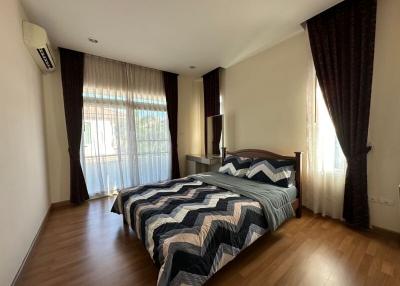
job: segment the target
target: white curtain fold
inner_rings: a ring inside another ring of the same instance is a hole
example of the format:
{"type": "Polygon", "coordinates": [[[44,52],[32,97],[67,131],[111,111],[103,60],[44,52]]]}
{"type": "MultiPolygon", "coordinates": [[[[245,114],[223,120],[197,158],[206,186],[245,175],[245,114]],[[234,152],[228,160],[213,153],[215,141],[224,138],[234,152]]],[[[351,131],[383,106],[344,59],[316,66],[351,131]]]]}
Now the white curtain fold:
{"type": "Polygon", "coordinates": [[[84,85],[83,94],[84,101],[83,120],[83,133],[81,147],[81,161],[90,197],[111,194],[123,188],[170,179],[171,167],[171,151],[166,102],[162,73],[161,71],[115,61],[91,55],[85,55],[84,85]]]}
{"type": "Polygon", "coordinates": [[[342,219],[345,182],[347,163],[337,138],[335,129],[329,114],[323,98],[322,92],[318,84],[312,59],[309,64],[309,68],[307,96],[307,147],[305,175],[305,184],[303,200],[303,204],[314,212],[334,218],[342,219]]]}

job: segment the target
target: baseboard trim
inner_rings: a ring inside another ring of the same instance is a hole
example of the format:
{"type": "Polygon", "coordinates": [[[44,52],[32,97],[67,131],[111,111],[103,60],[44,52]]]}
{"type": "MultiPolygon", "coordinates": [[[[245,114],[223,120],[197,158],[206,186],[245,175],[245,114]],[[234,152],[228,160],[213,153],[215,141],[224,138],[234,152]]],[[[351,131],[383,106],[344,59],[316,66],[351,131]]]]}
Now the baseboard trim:
{"type": "Polygon", "coordinates": [[[11,284],[11,286],[15,286],[19,279],[23,269],[26,263],[29,259],[32,251],[36,245],[39,237],[45,224],[46,224],[49,214],[52,208],[52,203],[48,208],[45,216],[42,221],[38,230],[21,264],[11,284]]]}
{"type": "MultiPolygon", "coordinates": [[[[387,229],[373,225],[370,225],[369,231],[379,234],[384,235],[399,236],[400,238],[400,232],[399,232],[392,230],[387,229]]],[[[324,217],[335,220],[340,221],[343,223],[345,223],[345,221],[343,219],[333,218],[327,215],[324,216],[320,213],[315,213],[312,209],[307,207],[303,205],[302,207],[304,211],[305,210],[310,212],[314,215],[317,215],[323,217],[324,217]]]]}
{"type": "Polygon", "coordinates": [[[36,245],[36,244],[44,226],[46,223],[50,213],[52,210],[70,206],[73,204],[68,200],[64,201],[63,201],[52,203],[49,206],[45,216],[43,219],[41,224],[23,260],[11,284],[11,286],[15,286],[19,279],[23,269],[26,263],[29,259],[32,251],[36,245]]]}
{"type": "Polygon", "coordinates": [[[56,202],[51,204],[51,208],[52,210],[55,209],[66,207],[68,207],[72,205],[72,203],[68,200],[64,200],[66,201],[62,201],[56,202]]]}
{"type": "Polygon", "coordinates": [[[399,236],[400,238],[400,232],[395,231],[387,229],[373,225],[372,224],[371,228],[373,232],[380,234],[395,236],[399,236]]]}
{"type": "Polygon", "coordinates": [[[11,286],[15,286],[18,281],[26,263],[28,261],[33,249],[35,247],[41,232],[46,223],[48,218],[51,211],[57,209],[72,206],[72,203],[69,201],[62,201],[60,202],[52,203],[48,208],[45,216],[42,221],[38,230],[36,233],[35,237],[32,242],[23,260],[22,261],[21,265],[18,270],[17,275],[16,273],[12,282],[11,281],[11,286]]]}

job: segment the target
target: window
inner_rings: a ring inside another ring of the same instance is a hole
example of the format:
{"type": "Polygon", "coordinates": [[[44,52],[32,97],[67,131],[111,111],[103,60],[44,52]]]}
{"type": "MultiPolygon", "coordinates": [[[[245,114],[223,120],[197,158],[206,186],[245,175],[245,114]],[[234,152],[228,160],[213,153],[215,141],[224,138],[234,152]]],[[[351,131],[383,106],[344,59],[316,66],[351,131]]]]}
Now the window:
{"type": "Polygon", "coordinates": [[[316,130],[315,134],[316,138],[316,156],[318,159],[318,170],[321,172],[345,172],[346,168],[346,160],[343,154],[341,147],[337,138],[335,129],[326,106],[321,89],[317,81],[316,80],[315,97],[315,119],[314,126],[316,130]]]}
{"type": "Polygon", "coordinates": [[[170,143],[166,103],[157,104],[157,108],[151,103],[138,105],[132,104],[126,104],[122,101],[94,100],[84,92],[83,142],[81,148],[82,163],[89,192],[91,196],[107,193],[112,193],[122,188],[169,179],[170,167],[170,143]]]}
{"type": "Polygon", "coordinates": [[[89,120],[89,122],[83,121],[83,146],[85,147],[90,146],[91,142],[91,125],[89,120]]]}
{"type": "Polygon", "coordinates": [[[161,72],[131,65],[127,66],[120,63],[88,55],[85,59],[85,77],[83,93],[84,100],[81,151],[81,163],[90,197],[112,194],[123,188],[132,187],[142,184],[153,183],[169,179],[171,170],[171,154],[170,137],[165,94],[163,89],[161,72]],[[127,74],[133,78],[125,78],[127,74]]]}
{"type": "Polygon", "coordinates": [[[324,215],[328,215],[333,218],[342,218],[342,213],[344,192],[345,178],[347,164],[336,135],[335,129],[326,106],[321,89],[314,74],[313,80],[309,82],[310,87],[310,91],[307,96],[307,148],[305,172],[304,204],[315,212],[324,215]]]}

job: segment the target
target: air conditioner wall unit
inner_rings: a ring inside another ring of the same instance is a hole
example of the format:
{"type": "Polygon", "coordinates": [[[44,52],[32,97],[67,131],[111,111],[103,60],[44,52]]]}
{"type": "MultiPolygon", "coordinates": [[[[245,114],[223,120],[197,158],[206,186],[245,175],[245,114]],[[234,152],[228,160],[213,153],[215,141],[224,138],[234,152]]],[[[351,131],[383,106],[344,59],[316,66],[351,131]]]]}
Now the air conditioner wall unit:
{"type": "Polygon", "coordinates": [[[23,35],[24,41],[36,63],[37,63],[40,69],[45,72],[50,72],[55,70],[56,66],[54,55],[52,51],[51,45],[48,39],[46,31],[42,27],[23,20],[23,35]]]}

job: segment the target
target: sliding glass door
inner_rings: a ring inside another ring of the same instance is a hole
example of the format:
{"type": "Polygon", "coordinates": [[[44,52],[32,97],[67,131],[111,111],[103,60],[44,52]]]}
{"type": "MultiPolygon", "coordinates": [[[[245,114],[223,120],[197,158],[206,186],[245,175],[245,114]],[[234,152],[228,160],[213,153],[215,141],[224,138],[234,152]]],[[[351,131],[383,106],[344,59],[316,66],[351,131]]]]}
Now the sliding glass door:
{"type": "MultiPolygon", "coordinates": [[[[90,197],[113,194],[121,189],[149,183],[159,182],[170,178],[171,170],[171,148],[166,101],[163,86],[157,83],[158,76],[152,69],[149,74],[140,69],[134,71],[134,77],[142,77],[132,85],[122,72],[120,77],[115,78],[115,73],[111,74],[109,78],[104,75],[100,76],[96,73],[86,74],[84,87],[83,130],[81,146],[81,161],[90,197]],[[154,88],[139,88],[142,79],[154,88]]],[[[107,61],[101,72],[104,73],[104,69],[113,70],[126,67],[121,63],[107,61]]],[[[91,69],[95,69],[101,59],[92,57],[89,66],[97,64],[91,69]]]]}

